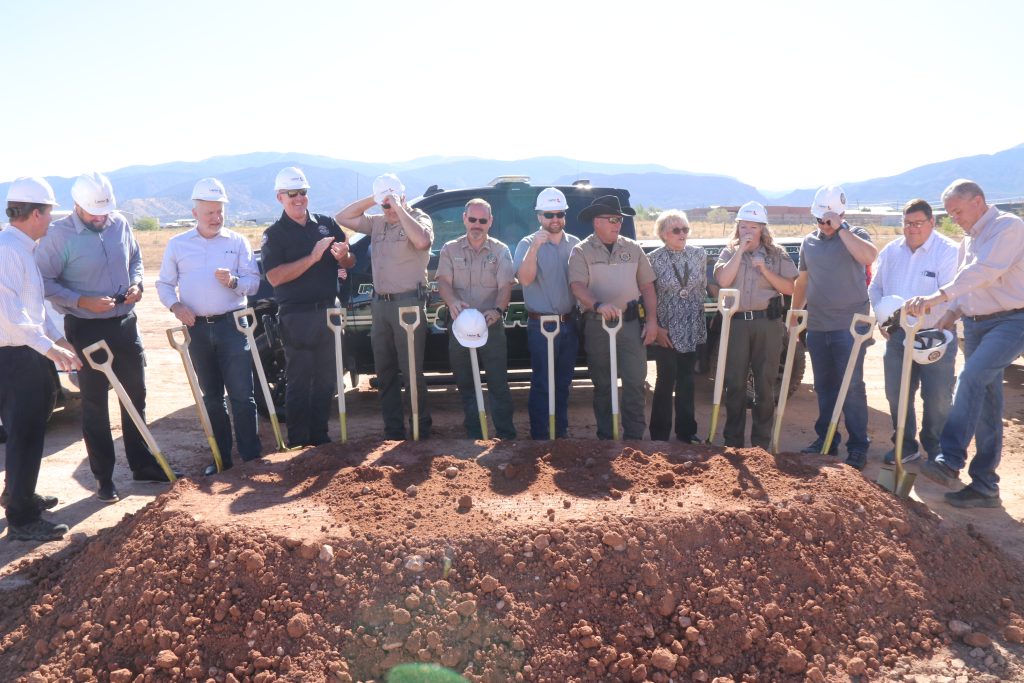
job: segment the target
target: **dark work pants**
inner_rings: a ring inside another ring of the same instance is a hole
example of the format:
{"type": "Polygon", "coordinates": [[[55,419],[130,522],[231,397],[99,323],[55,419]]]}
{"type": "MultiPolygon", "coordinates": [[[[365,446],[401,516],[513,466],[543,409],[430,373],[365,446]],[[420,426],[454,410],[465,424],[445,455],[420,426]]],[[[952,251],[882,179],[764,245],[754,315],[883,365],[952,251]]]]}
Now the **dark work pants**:
{"type": "MultiPolygon", "coordinates": [[[[105,340],[111,349],[113,371],[141,417],[145,420],[146,391],[144,350],[138,332],[136,315],[129,315],[103,319],[85,319],[69,315],[65,317],[65,335],[82,360],[83,366],[79,373],[84,439],[92,472],[99,482],[108,482],[112,479],[115,461],[115,454],[109,418],[108,401],[109,382],[103,373],[92,368],[85,356],[83,349],[100,340],[105,340]]],[[[159,466],[127,410],[119,402],[125,453],[130,468],[133,472],[159,470],[159,466]]],[[[104,360],[99,352],[97,360],[104,360]]]]}
{"type": "MultiPolygon", "coordinates": [[[[432,422],[427,403],[427,389],[423,371],[424,351],[428,324],[425,318],[422,302],[417,298],[411,297],[397,301],[374,300],[371,305],[372,319],[371,342],[384,422],[386,439],[405,439],[405,434],[402,389],[402,384],[399,380],[399,371],[403,379],[406,394],[405,403],[410,409],[410,425],[412,424],[410,403],[407,334],[399,321],[398,308],[416,305],[420,310],[420,324],[414,332],[414,354],[416,365],[416,376],[419,431],[420,438],[427,438],[430,434],[432,422]]],[[[413,323],[411,313],[407,318],[406,323],[413,323]]]]}
{"type": "Polygon", "coordinates": [[[226,389],[231,408],[239,454],[244,462],[260,457],[261,447],[257,425],[252,360],[247,337],[236,328],[234,318],[229,315],[210,324],[199,318],[189,330],[191,340],[189,351],[198,378],[216,442],[225,467],[232,465],[232,433],[224,396],[226,389]]]}
{"type": "Polygon", "coordinates": [[[325,309],[294,311],[283,307],[279,314],[279,322],[283,339],[286,358],[286,410],[288,446],[317,445],[329,442],[327,427],[331,401],[335,393],[336,375],[333,332],[327,326],[325,309]]]}
{"type": "Polygon", "coordinates": [[[743,311],[732,316],[724,377],[724,401],[726,412],[726,420],[724,428],[724,441],[726,446],[743,448],[745,444],[745,435],[747,404],[747,383],[748,371],[753,374],[755,397],[755,403],[752,409],[751,445],[769,450],[773,423],[775,400],[774,389],[778,372],[785,329],[782,321],[764,318],[748,320],[743,319],[743,311]]]}
{"type": "MultiPolygon", "coordinates": [[[[476,349],[479,367],[486,375],[491,417],[494,423],[497,438],[506,440],[515,439],[517,434],[513,422],[513,403],[508,381],[507,368],[508,364],[506,335],[503,320],[488,327],[488,338],[486,344],[476,349]]],[[[449,333],[449,357],[464,409],[464,426],[470,439],[482,438],[472,367],[471,350],[462,346],[453,334],[449,333]]]]}
{"type": "Polygon", "coordinates": [[[0,347],[0,417],[7,431],[5,474],[9,502],[6,511],[8,525],[21,526],[39,519],[40,513],[33,500],[42,458],[47,412],[46,403],[51,384],[45,358],[28,346],[0,347]]]}
{"type": "Polygon", "coordinates": [[[694,368],[696,356],[695,352],[682,353],[672,349],[659,346],[651,346],[656,365],[656,379],[650,421],[650,435],[652,440],[669,441],[673,420],[673,407],[675,414],[675,434],[678,439],[688,441],[697,437],[697,423],[695,419],[694,396],[694,368]]]}
{"type": "Polygon", "coordinates": [[[597,438],[606,440],[613,438],[612,391],[618,391],[618,379],[622,382],[621,399],[619,403],[623,439],[630,440],[643,440],[646,429],[645,411],[645,385],[647,366],[647,353],[641,337],[641,328],[638,320],[624,321],[616,337],[616,350],[618,377],[613,381],[610,375],[611,363],[610,338],[599,317],[588,314],[584,324],[584,341],[594,387],[593,407],[597,426],[597,438]]]}

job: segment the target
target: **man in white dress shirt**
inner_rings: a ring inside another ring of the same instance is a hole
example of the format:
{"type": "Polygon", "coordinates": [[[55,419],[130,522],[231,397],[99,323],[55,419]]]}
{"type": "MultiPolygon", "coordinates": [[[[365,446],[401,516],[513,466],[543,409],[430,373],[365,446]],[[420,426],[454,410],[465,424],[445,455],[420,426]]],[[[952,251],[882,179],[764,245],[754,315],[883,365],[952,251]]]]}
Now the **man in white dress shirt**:
{"type": "MultiPolygon", "coordinates": [[[[247,296],[257,291],[260,277],[251,246],[242,235],[224,227],[224,206],[228,201],[224,187],[216,178],[203,178],[195,185],[192,196],[197,227],[176,236],[168,242],[156,287],[160,300],[190,330],[190,352],[225,469],[232,467],[232,434],[224,397],[225,387],[230,400],[238,451],[244,462],[259,458],[262,448],[258,434],[251,354],[246,336],[236,328],[233,312],[246,306],[247,296]]],[[[203,471],[207,476],[216,472],[216,465],[211,464],[203,471]]]]}

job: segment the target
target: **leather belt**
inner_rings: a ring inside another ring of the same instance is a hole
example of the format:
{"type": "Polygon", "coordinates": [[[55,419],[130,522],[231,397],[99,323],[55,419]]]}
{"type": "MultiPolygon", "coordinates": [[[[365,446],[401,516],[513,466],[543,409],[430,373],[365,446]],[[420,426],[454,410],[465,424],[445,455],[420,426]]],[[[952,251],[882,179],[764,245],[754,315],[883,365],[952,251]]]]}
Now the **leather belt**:
{"type": "Polygon", "coordinates": [[[738,319],[747,320],[763,319],[768,317],[767,310],[759,310],[757,311],[740,311],[734,314],[734,318],[738,319]]]}
{"type": "Polygon", "coordinates": [[[324,310],[335,307],[335,302],[333,301],[327,301],[304,303],[283,303],[279,305],[279,312],[298,312],[324,310]]]}
{"type": "Polygon", "coordinates": [[[988,314],[969,316],[971,315],[965,316],[975,322],[979,322],[993,319],[1017,313],[1024,312],[1024,308],[1017,308],[988,314]]]}
{"type": "Polygon", "coordinates": [[[227,312],[225,313],[207,316],[201,315],[195,315],[195,323],[203,322],[204,323],[211,324],[232,316],[234,312],[227,312]]]}
{"type": "Polygon", "coordinates": [[[375,293],[373,299],[379,301],[389,301],[387,302],[402,300],[412,298],[418,298],[420,293],[416,290],[410,290],[410,291],[395,293],[375,293]]]}
{"type": "Polygon", "coordinates": [[[549,315],[558,315],[561,322],[566,322],[570,321],[572,317],[572,313],[562,314],[547,314],[531,312],[527,313],[529,319],[538,320],[549,315]]]}

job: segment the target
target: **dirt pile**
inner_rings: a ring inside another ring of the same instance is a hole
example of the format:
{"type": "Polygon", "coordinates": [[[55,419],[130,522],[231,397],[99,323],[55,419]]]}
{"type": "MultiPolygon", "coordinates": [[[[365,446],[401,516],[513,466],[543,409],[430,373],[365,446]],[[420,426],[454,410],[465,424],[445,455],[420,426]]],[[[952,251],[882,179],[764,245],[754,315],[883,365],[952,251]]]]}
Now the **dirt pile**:
{"type": "Polygon", "coordinates": [[[378,681],[402,662],[441,665],[477,681],[832,680],[877,673],[906,655],[923,656],[956,638],[982,649],[1023,635],[1021,578],[1013,564],[978,536],[946,527],[921,504],[896,500],[851,470],[822,460],[681,446],[650,454],[617,444],[575,441],[518,445],[439,441],[419,444],[361,443],[328,446],[294,457],[232,470],[217,481],[179,482],[172,491],[64,559],[50,559],[25,568],[35,585],[8,596],[0,629],[0,669],[28,680],[378,681]]]}

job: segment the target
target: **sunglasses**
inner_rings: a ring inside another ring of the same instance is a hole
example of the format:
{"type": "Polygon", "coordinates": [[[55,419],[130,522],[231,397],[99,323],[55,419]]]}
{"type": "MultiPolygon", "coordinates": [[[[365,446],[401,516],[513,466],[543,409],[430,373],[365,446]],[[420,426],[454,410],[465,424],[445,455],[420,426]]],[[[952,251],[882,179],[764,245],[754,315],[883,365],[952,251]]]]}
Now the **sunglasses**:
{"type": "Polygon", "coordinates": [[[307,196],[307,189],[299,189],[297,190],[291,190],[281,191],[285,194],[290,198],[294,198],[297,196],[307,196]]]}
{"type": "Polygon", "coordinates": [[[393,206],[389,203],[383,203],[385,204],[381,204],[381,208],[385,210],[390,210],[393,206]]]}
{"type": "Polygon", "coordinates": [[[824,220],[817,218],[816,219],[818,226],[822,225],[826,225],[831,226],[831,219],[824,220]]]}
{"type": "Polygon", "coordinates": [[[623,222],[623,218],[620,216],[597,216],[601,219],[613,224],[620,224],[623,222]]]}
{"type": "Polygon", "coordinates": [[[669,229],[669,233],[670,232],[676,235],[683,234],[688,234],[691,228],[687,227],[674,227],[669,229]]]}
{"type": "Polygon", "coordinates": [[[467,221],[472,224],[479,223],[482,225],[485,225],[490,222],[490,218],[485,218],[467,217],[467,221]]]}
{"type": "Polygon", "coordinates": [[[562,219],[566,216],[565,212],[543,212],[542,214],[545,219],[562,219]]]}

